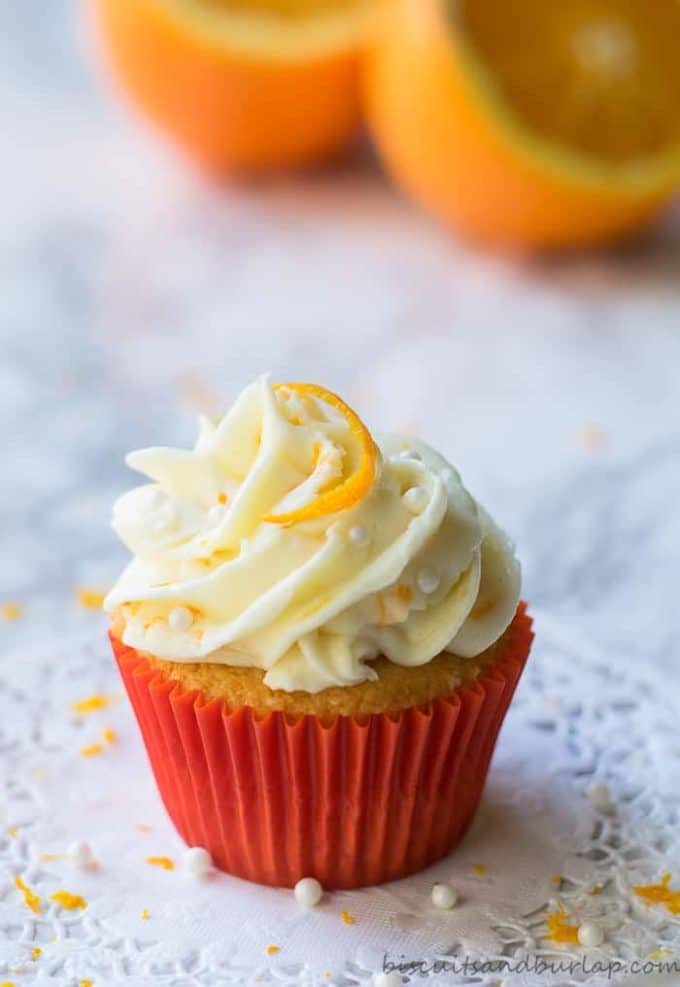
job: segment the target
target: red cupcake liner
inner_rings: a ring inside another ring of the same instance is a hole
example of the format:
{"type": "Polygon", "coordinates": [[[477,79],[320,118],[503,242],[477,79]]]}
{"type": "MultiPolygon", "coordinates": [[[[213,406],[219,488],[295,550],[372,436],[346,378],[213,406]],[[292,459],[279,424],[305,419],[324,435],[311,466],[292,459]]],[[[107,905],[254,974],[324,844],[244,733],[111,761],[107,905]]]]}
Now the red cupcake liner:
{"type": "Polygon", "coordinates": [[[521,603],[508,633],[503,656],[471,684],[455,690],[451,696],[393,714],[375,714],[362,717],[338,716],[328,725],[310,714],[294,718],[276,711],[260,719],[249,706],[231,710],[221,698],[207,702],[199,691],[185,691],[177,681],[162,676],[140,653],[111,638],[118,665],[139,723],[162,801],[181,836],[189,845],[206,847],[219,867],[239,877],[267,885],[292,886],[302,877],[315,876],[326,888],[355,888],[397,879],[419,870],[447,854],[463,837],[478,805],[498,733],[528,655],[533,635],[525,603],[521,603]]]}

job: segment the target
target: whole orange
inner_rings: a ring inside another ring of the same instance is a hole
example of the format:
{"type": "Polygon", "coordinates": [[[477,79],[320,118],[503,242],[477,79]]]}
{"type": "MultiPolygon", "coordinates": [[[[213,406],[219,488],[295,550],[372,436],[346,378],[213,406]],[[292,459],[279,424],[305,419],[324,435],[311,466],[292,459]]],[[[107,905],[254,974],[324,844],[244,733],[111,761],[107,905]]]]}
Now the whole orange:
{"type": "Polygon", "coordinates": [[[473,239],[516,248],[562,247],[616,239],[634,232],[657,212],[680,185],[680,4],[675,0],[392,0],[382,0],[377,35],[366,66],[365,95],[370,124],[381,158],[397,182],[433,213],[473,239]]]}

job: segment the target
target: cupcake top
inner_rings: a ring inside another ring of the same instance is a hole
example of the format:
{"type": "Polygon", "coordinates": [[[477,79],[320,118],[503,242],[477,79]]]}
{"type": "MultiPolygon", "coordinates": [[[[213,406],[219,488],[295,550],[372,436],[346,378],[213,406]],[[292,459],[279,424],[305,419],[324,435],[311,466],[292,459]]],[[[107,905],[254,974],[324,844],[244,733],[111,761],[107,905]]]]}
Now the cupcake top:
{"type": "Polygon", "coordinates": [[[464,488],[458,473],[437,453],[420,440],[389,435],[373,439],[357,415],[336,395],[312,384],[272,384],[265,377],[247,387],[220,423],[202,418],[194,450],[153,447],[129,454],[128,464],[154,481],[124,494],[114,506],[113,528],[135,556],[105,599],[105,608],[122,617],[124,644],[168,660],[213,662],[264,669],[264,683],[274,689],[317,692],[331,686],[349,686],[377,677],[371,661],[381,654],[400,666],[419,666],[446,650],[467,658],[480,654],[499,638],[514,617],[519,598],[520,569],[509,540],[464,488]]]}

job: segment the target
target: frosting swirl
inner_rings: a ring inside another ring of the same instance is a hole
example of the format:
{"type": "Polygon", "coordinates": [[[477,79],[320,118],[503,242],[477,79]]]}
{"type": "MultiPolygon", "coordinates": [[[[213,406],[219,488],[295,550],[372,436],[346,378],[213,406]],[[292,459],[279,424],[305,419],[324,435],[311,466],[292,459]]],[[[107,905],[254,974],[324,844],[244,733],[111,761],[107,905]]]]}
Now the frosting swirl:
{"type": "Polygon", "coordinates": [[[357,417],[335,396],[310,385],[277,385],[263,377],[248,387],[218,424],[202,419],[193,451],[156,447],[129,454],[127,463],[154,481],[124,494],[114,506],[113,528],[135,556],[105,599],[105,609],[123,614],[125,644],[169,660],[214,662],[265,669],[265,683],[273,688],[316,692],[333,685],[349,686],[377,676],[370,661],[380,654],[403,666],[423,665],[444,649],[469,658],[480,653],[500,636],[513,618],[519,597],[520,569],[509,540],[464,488],[457,472],[436,452],[418,440],[386,435],[374,443],[357,417]]]}

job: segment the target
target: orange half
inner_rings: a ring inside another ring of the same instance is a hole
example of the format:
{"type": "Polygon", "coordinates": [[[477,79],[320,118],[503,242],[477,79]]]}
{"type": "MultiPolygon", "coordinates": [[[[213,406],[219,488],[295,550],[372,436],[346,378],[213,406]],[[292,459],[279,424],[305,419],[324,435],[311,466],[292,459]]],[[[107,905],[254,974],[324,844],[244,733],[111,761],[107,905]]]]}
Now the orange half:
{"type": "Polygon", "coordinates": [[[351,507],[365,496],[373,485],[376,475],[378,453],[370,433],[355,411],[351,408],[336,394],[320,386],[310,383],[284,383],[275,385],[275,390],[289,390],[299,395],[311,397],[339,412],[346,421],[357,444],[359,455],[350,463],[349,472],[339,483],[328,490],[322,491],[313,501],[294,511],[264,517],[265,521],[278,524],[289,524],[307,521],[326,516],[351,507]]]}
{"type": "Polygon", "coordinates": [[[105,57],[119,82],[139,108],[196,159],[215,170],[244,172],[307,165],[338,153],[349,145],[356,133],[359,117],[359,66],[365,38],[369,0],[89,0],[105,57]]]}
{"type": "Polygon", "coordinates": [[[366,84],[367,109],[379,151],[394,178],[431,211],[474,239],[516,247],[559,247],[615,239],[637,230],[670,198],[680,184],[680,4],[675,0],[392,0],[383,0],[378,35],[368,62],[366,84]]]}

